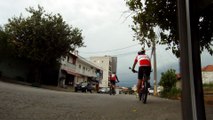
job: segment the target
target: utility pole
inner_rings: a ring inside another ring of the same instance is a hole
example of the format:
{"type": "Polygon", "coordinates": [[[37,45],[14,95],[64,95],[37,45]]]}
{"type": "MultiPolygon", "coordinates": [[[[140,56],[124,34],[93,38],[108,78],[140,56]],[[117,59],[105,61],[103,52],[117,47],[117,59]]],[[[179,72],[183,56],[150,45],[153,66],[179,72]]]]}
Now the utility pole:
{"type": "Polygon", "coordinates": [[[154,94],[156,97],[157,93],[157,67],[156,63],[157,65],[156,60],[156,47],[155,40],[153,40],[153,59],[154,57],[153,62],[154,66],[153,64],[154,69],[153,67],[154,77],[154,94]]]}

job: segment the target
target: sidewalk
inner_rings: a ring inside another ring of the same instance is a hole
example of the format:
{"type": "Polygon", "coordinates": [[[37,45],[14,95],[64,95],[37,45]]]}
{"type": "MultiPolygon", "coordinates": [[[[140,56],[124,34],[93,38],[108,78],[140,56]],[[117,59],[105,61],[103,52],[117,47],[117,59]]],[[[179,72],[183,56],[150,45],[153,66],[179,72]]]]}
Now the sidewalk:
{"type": "MultiPolygon", "coordinates": [[[[70,92],[74,92],[74,88],[73,87],[71,88],[72,87],[64,88],[63,88],[55,86],[46,85],[42,85],[37,88],[40,88],[47,89],[59,91],[70,92]]],[[[5,78],[0,78],[0,81],[12,83],[17,84],[29,86],[32,86],[33,87],[32,83],[29,83],[21,81],[11,79],[5,78]]]]}

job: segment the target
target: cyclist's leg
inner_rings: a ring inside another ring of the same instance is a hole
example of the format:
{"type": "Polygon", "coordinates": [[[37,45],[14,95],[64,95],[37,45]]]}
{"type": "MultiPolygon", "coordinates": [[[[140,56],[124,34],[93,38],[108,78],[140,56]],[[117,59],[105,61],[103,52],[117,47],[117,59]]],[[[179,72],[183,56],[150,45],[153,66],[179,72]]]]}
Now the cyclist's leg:
{"type": "Polygon", "coordinates": [[[113,94],[115,82],[112,80],[110,80],[111,85],[110,88],[110,94],[113,94]]]}
{"type": "Polygon", "coordinates": [[[115,85],[116,85],[115,81],[113,81],[113,94],[115,94],[115,85]]]}
{"type": "Polygon", "coordinates": [[[142,85],[143,75],[143,67],[141,65],[138,70],[138,78],[137,91],[139,95],[139,93],[142,85]]]}
{"type": "Polygon", "coordinates": [[[142,82],[142,80],[140,79],[138,79],[137,88],[137,93],[139,94],[141,88],[142,82]]]}
{"type": "Polygon", "coordinates": [[[109,93],[111,96],[112,86],[112,81],[110,79],[110,89],[109,93]]]}
{"type": "Polygon", "coordinates": [[[145,72],[146,76],[145,79],[146,79],[148,84],[148,88],[150,88],[150,76],[151,68],[152,67],[148,66],[145,68],[145,72]]]}

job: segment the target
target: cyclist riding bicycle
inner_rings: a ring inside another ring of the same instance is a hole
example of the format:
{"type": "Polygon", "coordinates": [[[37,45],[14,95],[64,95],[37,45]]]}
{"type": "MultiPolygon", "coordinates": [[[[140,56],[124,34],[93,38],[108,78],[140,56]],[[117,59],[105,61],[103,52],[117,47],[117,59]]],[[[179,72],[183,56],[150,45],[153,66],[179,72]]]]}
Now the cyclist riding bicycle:
{"type": "MultiPolygon", "coordinates": [[[[145,51],[143,47],[141,50],[141,51],[138,52],[138,54],[135,59],[133,64],[132,71],[135,72],[136,72],[135,69],[135,67],[137,63],[139,64],[138,75],[137,89],[137,93],[139,94],[141,87],[143,77],[143,73],[145,73],[147,78],[149,78],[146,80],[149,80],[150,76],[151,68],[151,61],[148,55],[145,54],[145,51]]],[[[148,86],[149,88],[150,86],[150,82],[148,86]]]]}
{"type": "MultiPolygon", "coordinates": [[[[113,72],[110,76],[110,84],[111,82],[110,88],[114,90],[115,89],[116,81],[119,82],[118,78],[115,72],[113,72]]],[[[113,90],[113,92],[114,92],[114,91],[113,90]]],[[[111,94],[111,93],[110,92],[110,94],[111,94]]]]}

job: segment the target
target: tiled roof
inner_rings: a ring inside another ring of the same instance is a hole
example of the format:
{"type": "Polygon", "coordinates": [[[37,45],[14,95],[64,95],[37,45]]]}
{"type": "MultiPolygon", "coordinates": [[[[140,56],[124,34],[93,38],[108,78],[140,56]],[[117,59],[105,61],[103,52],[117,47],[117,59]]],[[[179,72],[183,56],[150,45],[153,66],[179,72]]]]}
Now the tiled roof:
{"type": "Polygon", "coordinates": [[[204,67],[203,66],[202,71],[213,71],[213,65],[208,65],[204,67]]]}
{"type": "Polygon", "coordinates": [[[176,76],[177,79],[181,79],[181,74],[179,73],[177,73],[176,76]]]}

